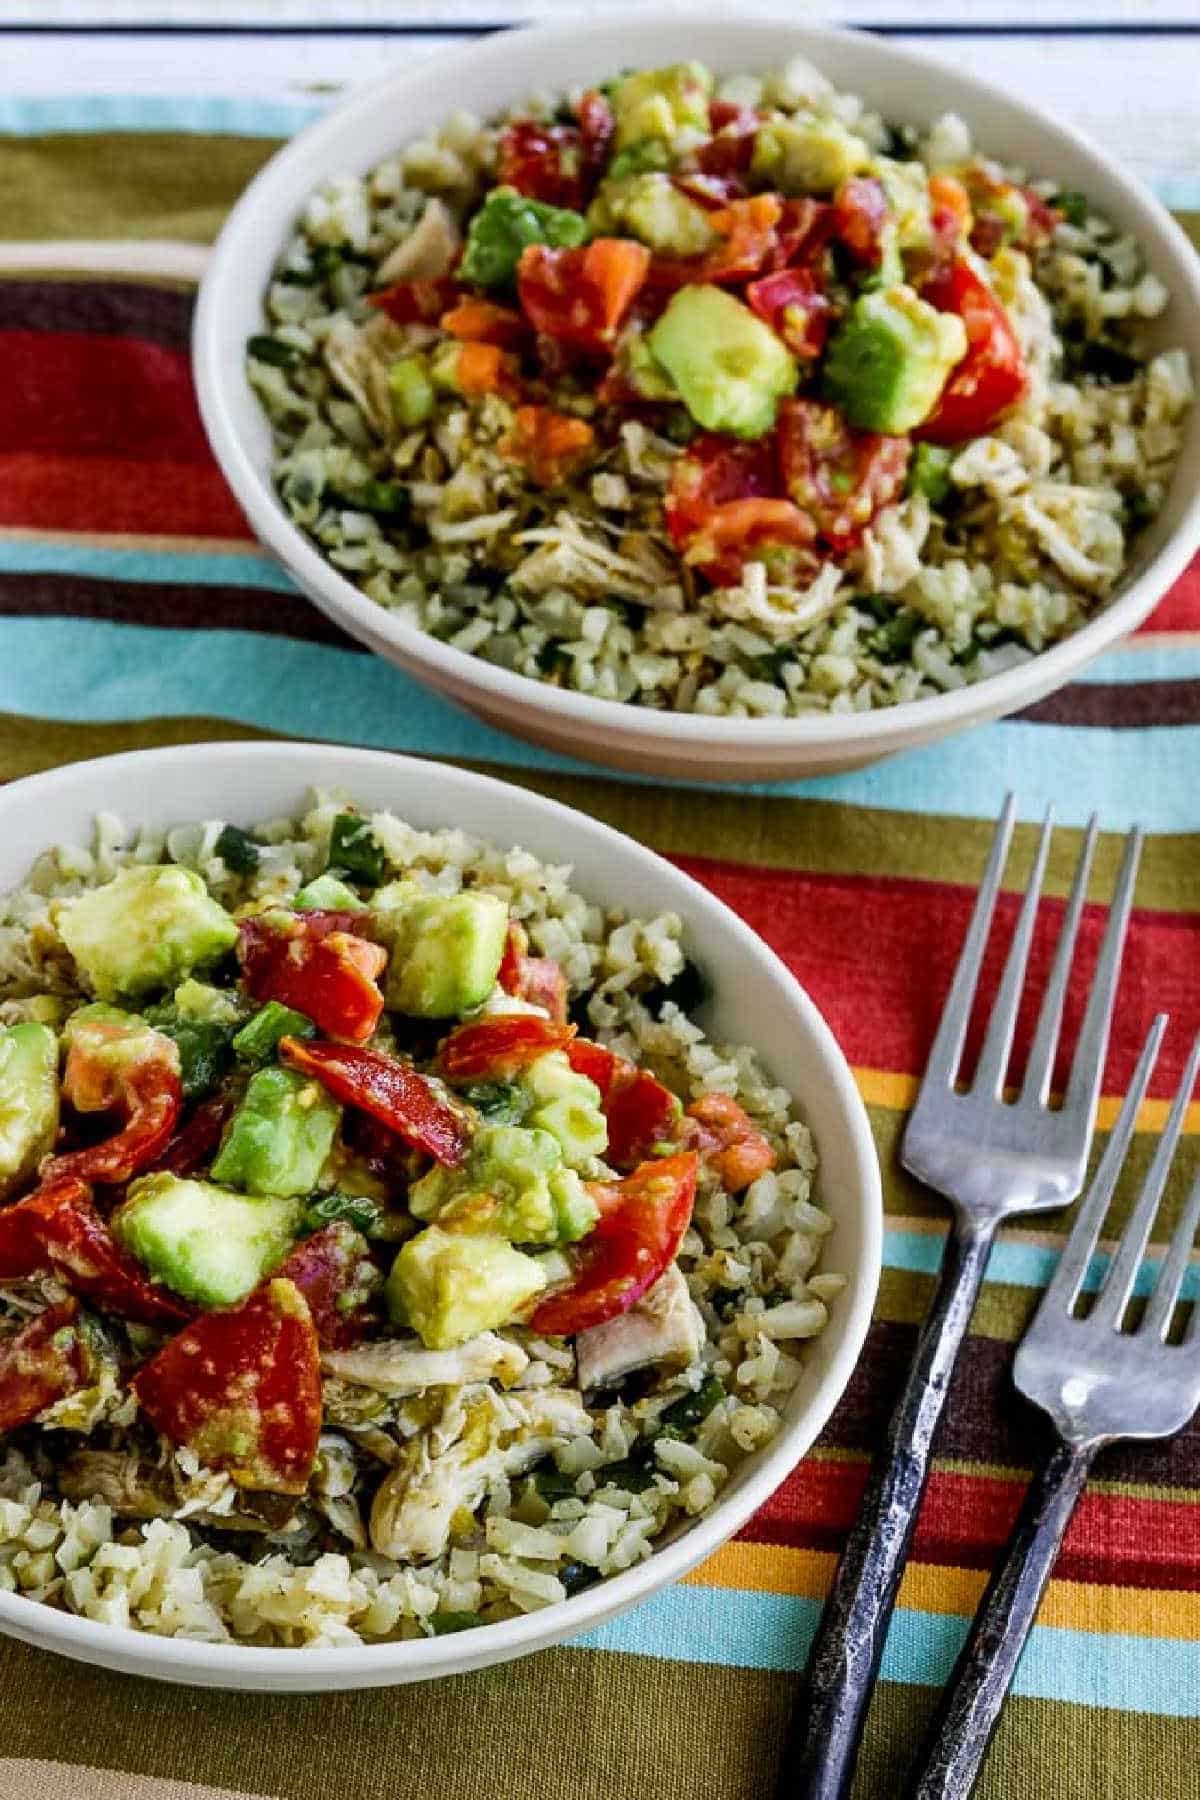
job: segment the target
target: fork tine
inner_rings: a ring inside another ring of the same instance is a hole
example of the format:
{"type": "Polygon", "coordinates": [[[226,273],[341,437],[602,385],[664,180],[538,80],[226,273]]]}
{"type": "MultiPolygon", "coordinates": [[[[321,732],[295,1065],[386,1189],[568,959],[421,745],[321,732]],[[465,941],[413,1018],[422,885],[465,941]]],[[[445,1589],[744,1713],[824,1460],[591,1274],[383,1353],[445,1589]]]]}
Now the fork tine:
{"type": "Polygon", "coordinates": [[[1088,1134],[1092,1130],[1106,1059],[1111,1018],[1143,840],[1142,830],[1136,826],[1129,834],[1116,885],[1067,1084],[1062,1110],[1083,1121],[1088,1134]]]}
{"type": "Polygon", "coordinates": [[[1151,1025],[1121,1111],[1091,1185],[1087,1191],[1056,1268],[1048,1284],[1041,1306],[1054,1305],[1069,1313],[1073,1307],[1106,1216],[1133,1134],[1138,1110],[1143,1099],[1167,1023],[1167,1014],[1158,1014],[1151,1025]]]}
{"type": "Polygon", "coordinates": [[[993,1006],[973,1083],[974,1090],[997,1098],[1002,1093],[1036,920],[1053,827],[1053,807],[1047,807],[1033,866],[1006,960],[1000,985],[993,1006]]]}
{"type": "Polygon", "coordinates": [[[934,1083],[950,1086],[954,1083],[962,1053],[980,968],[1011,839],[1015,808],[1015,797],[1010,793],[1006,798],[995,830],[982,882],[927,1064],[923,1085],[927,1087],[934,1083]]]}
{"type": "Polygon", "coordinates": [[[1181,1132],[1197,1070],[1197,1048],[1194,1048],[1141,1190],[1090,1316],[1095,1323],[1119,1326],[1130,1297],[1158,1209],[1181,1132]]]}
{"type": "MultiPolygon", "coordinates": [[[[1193,1183],[1174,1230],[1168,1252],[1162,1264],[1141,1325],[1143,1331],[1161,1337],[1165,1335],[1185,1277],[1200,1216],[1200,1176],[1193,1183]]],[[[1171,1130],[1176,1109],[1179,1113],[1179,1126],[1181,1130],[1200,1067],[1200,1035],[1194,1043],[1167,1131],[1171,1130]]],[[[1200,1306],[1196,1306],[1189,1324],[1189,1338],[1200,1317],[1200,1306]]]]}
{"type": "Polygon", "coordinates": [[[1077,864],[1069,899],[1056,946],[1050,979],[1039,1015],[1022,1089],[1022,1098],[1033,1099],[1043,1107],[1048,1101],[1065,1000],[1077,935],[1089,878],[1098,828],[1097,817],[1094,813],[1089,821],[1077,864]]]}

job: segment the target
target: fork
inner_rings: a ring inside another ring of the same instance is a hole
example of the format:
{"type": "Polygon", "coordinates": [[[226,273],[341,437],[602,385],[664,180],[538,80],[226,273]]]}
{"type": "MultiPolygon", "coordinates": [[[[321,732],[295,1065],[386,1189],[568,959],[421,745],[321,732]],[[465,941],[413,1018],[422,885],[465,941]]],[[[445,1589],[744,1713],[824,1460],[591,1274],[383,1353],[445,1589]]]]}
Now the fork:
{"type": "Polygon", "coordinates": [[[1060,1440],[1030,1488],[1002,1562],[993,1576],[934,1720],[909,1800],[964,1800],[972,1792],[1054,1562],[1098,1448],[1121,1438],[1157,1439],[1181,1430],[1200,1404],[1200,1306],[1194,1307],[1180,1343],[1167,1342],[1200,1216],[1200,1177],[1191,1187],[1139,1324],[1122,1328],[1200,1067],[1200,1037],[1195,1042],[1163,1134],[1099,1294],[1085,1318],[1072,1314],[1126,1156],[1167,1020],[1160,1014],[1151,1028],[1118,1122],[1041,1303],[1020,1344],[1012,1373],[1018,1390],[1051,1416],[1060,1440]]]}
{"type": "Polygon", "coordinates": [[[1005,1102],[1004,1086],[1053,828],[1053,812],[1047,811],[972,1085],[964,1094],[955,1084],[1012,832],[1016,802],[1010,794],[998,821],[981,886],[902,1149],[903,1165],[955,1205],[935,1296],[818,1627],[783,1782],[790,1800],[839,1800],[849,1792],[866,1714],[931,1461],[932,1442],[999,1223],[1013,1214],[1064,1207],[1083,1187],[1142,836],[1135,828],[1126,845],[1061,1108],[1050,1108],[1050,1092],[1065,999],[1097,834],[1095,817],[1089,823],[1076,867],[1020,1095],[1013,1105],[1005,1102]]]}

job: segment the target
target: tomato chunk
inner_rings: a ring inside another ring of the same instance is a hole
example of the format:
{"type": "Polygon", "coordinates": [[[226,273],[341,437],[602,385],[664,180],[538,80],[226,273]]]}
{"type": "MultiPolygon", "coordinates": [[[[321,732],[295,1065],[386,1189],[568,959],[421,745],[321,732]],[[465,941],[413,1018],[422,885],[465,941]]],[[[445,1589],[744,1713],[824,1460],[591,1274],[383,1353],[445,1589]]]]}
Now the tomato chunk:
{"type": "Polygon", "coordinates": [[[274,1279],[293,1282],[307,1302],[321,1349],[343,1348],[360,1340],[371,1323],[370,1303],[381,1285],[381,1276],[372,1259],[366,1240],[345,1220],[336,1221],[302,1241],[274,1272],[274,1279]]]}
{"type": "Polygon", "coordinates": [[[160,1034],[137,1027],[137,1036],[145,1039],[145,1051],[130,1062],[104,1056],[105,1040],[134,1036],[119,1025],[95,1022],[71,1044],[64,1074],[64,1094],[78,1110],[88,1112],[118,1111],[126,1120],[121,1130],[105,1142],[49,1158],[41,1170],[44,1182],[69,1178],[104,1184],[122,1183],[154,1161],[163,1150],[176,1125],[183,1101],[178,1056],[173,1042],[160,1034]]]}
{"type": "Polygon", "coordinates": [[[828,332],[831,305],[818,275],[809,268],[783,269],[749,284],[745,291],[745,297],[752,310],[771,326],[797,357],[808,361],[821,355],[828,332]]]}
{"type": "Polygon", "coordinates": [[[985,434],[1022,397],[1029,379],[1024,357],[1004,307],[965,260],[959,259],[949,269],[936,273],[921,289],[922,298],[939,310],[956,314],[963,322],[969,343],[966,355],[951,372],[933,412],[912,435],[938,444],[950,444],[985,434]]]}
{"type": "Polygon", "coordinates": [[[172,1136],[154,1165],[155,1170],[165,1170],[180,1176],[189,1175],[199,1168],[217,1148],[226,1122],[234,1110],[233,1097],[218,1095],[197,1105],[189,1118],[172,1136]]]}
{"type": "Polygon", "coordinates": [[[751,1121],[741,1106],[727,1095],[710,1092],[688,1107],[683,1141],[712,1163],[729,1193],[739,1192],[760,1176],[774,1167],[776,1157],[767,1137],[751,1121]]]}
{"type": "Polygon", "coordinates": [[[577,110],[582,144],[584,171],[590,182],[598,180],[605,171],[615,130],[615,120],[611,106],[603,93],[594,89],[586,92],[581,99],[577,110]]]}
{"type": "Polygon", "coordinates": [[[0,1432],[10,1431],[33,1420],[40,1412],[89,1383],[91,1359],[84,1336],[78,1301],[72,1298],[46,1309],[14,1335],[0,1340],[0,1432]]]}
{"type": "Polygon", "coordinates": [[[623,1314],[657,1281],[675,1258],[691,1218],[695,1197],[698,1159],[692,1151],[642,1164],[618,1184],[587,1183],[602,1215],[594,1230],[572,1251],[573,1272],[566,1282],[548,1291],[529,1321],[535,1331],[568,1336],[623,1314]]]}
{"type": "Polygon", "coordinates": [[[876,267],[882,261],[885,229],[889,213],[886,196],[881,182],[875,177],[853,176],[844,181],[835,194],[833,202],[833,233],[858,262],[868,267],[876,267]]]}
{"type": "Polygon", "coordinates": [[[409,1064],[380,1052],[357,1046],[284,1037],[278,1048],[283,1061],[320,1081],[335,1098],[372,1116],[411,1146],[421,1150],[446,1166],[457,1166],[464,1158],[470,1132],[465,1115],[451,1104],[439,1087],[409,1064]]]}
{"type": "Polygon", "coordinates": [[[208,1467],[227,1471],[236,1484],[247,1489],[303,1494],[313,1470],[321,1425],[322,1397],[317,1333],[306,1299],[292,1280],[273,1278],[261,1284],[237,1309],[208,1313],[183,1330],[137,1372],[130,1384],[143,1411],[157,1429],[177,1445],[193,1450],[208,1467]]]}
{"type": "Polygon", "coordinates": [[[583,248],[557,249],[542,245],[529,245],[523,250],[518,266],[518,289],[522,310],[537,331],[589,352],[609,352],[623,320],[646,279],[651,262],[649,249],[633,240],[598,238],[583,248]]]}
{"type": "Polygon", "coordinates": [[[736,585],[748,560],[766,560],[779,578],[800,579],[808,565],[816,533],[810,517],[780,494],[781,480],[772,437],[737,444],[714,433],[697,438],[674,463],[664,506],[668,530],[688,561],[717,586],[736,585]]]}
{"type": "Polygon", "coordinates": [[[557,206],[579,210],[587,203],[588,189],[583,132],[574,126],[545,126],[531,119],[514,121],[501,135],[498,151],[498,177],[500,182],[531,198],[557,206]]]}
{"type": "Polygon", "coordinates": [[[545,1054],[564,1048],[573,1036],[575,1028],[534,1014],[505,1014],[463,1025],[451,1033],[440,1048],[439,1065],[445,1079],[456,1082],[510,1078],[545,1054]]]}
{"type": "Polygon", "coordinates": [[[483,299],[473,297],[461,300],[439,319],[441,329],[457,339],[505,347],[519,345],[528,335],[528,326],[521,314],[515,310],[483,299]]]}
{"type": "Polygon", "coordinates": [[[552,958],[533,958],[528,955],[528,936],[519,922],[511,921],[497,980],[505,992],[544,1008],[554,1022],[565,1026],[568,1017],[569,993],[567,979],[560,965],[552,958]]]}
{"type": "Polygon", "coordinates": [[[784,486],[791,499],[812,521],[823,540],[837,554],[854,547],[877,512],[902,493],[911,448],[907,439],[853,430],[834,407],[804,398],[782,401],[778,418],[779,455],[784,486]]]}
{"type": "Polygon", "coordinates": [[[701,256],[653,259],[648,276],[649,287],[666,292],[693,283],[738,284],[776,265],[780,246],[779,227],[784,215],[782,200],[775,194],[761,194],[748,198],[736,198],[710,214],[708,222],[721,241],[701,256]]]}
{"type": "Polygon", "coordinates": [[[682,1107],[676,1096],[649,1073],[611,1051],[586,1039],[573,1039],[565,1048],[572,1069],[592,1080],[599,1089],[610,1136],[605,1158],[620,1170],[633,1169],[663,1145],[677,1140],[682,1107]]]}
{"type": "Polygon", "coordinates": [[[127,1320],[154,1325],[179,1323],[191,1317],[193,1308],[146,1278],[140,1264],[117,1243],[96,1210],[87,1184],[75,1177],[59,1177],[44,1183],[35,1193],[0,1214],[0,1280],[53,1270],[73,1291],[91,1298],[99,1307],[127,1320]]]}
{"type": "Polygon", "coordinates": [[[237,951],[245,989],[260,1002],[274,999],[307,1015],[324,1031],[359,1043],[370,1036],[382,1010],[383,998],[376,980],[386,966],[386,951],[345,926],[347,920],[366,922],[368,915],[323,912],[291,914],[275,911],[241,920],[237,951]]]}
{"type": "Polygon", "coordinates": [[[384,313],[396,323],[401,325],[416,323],[435,324],[447,310],[455,305],[464,290],[453,277],[443,276],[430,279],[403,280],[368,296],[368,304],[384,313]]]}
{"type": "Polygon", "coordinates": [[[536,404],[517,407],[513,428],[499,440],[498,449],[503,457],[523,465],[537,485],[548,488],[559,485],[591,450],[594,443],[594,429],[585,421],[536,404]]]}

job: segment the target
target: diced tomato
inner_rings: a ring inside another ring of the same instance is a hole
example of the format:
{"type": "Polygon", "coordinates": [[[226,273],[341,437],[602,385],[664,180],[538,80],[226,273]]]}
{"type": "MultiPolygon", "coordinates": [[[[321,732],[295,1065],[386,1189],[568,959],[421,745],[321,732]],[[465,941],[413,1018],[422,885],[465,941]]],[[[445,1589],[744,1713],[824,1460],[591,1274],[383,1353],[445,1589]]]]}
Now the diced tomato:
{"type": "Polygon", "coordinates": [[[94,1207],[89,1186],[75,1177],[59,1177],[48,1181],[24,1200],[0,1212],[0,1280],[51,1270],[74,1291],[92,1298],[98,1306],[125,1319],[155,1325],[178,1323],[192,1317],[192,1308],[147,1279],[139,1263],[118,1245],[94,1207]]]}
{"type": "Polygon", "coordinates": [[[513,427],[497,442],[500,454],[508,460],[521,464],[537,485],[547,488],[560,485],[594,447],[594,431],[586,421],[562,414],[544,406],[527,405],[516,408],[513,427]]]}
{"type": "Polygon", "coordinates": [[[714,433],[698,435],[674,462],[664,506],[667,525],[675,545],[685,548],[704,527],[712,508],[729,501],[769,496],[779,491],[779,476],[772,445],[768,439],[736,440],[714,433]]]}
{"type": "Polygon", "coordinates": [[[530,1322],[535,1331],[569,1336],[627,1312],[660,1277],[675,1258],[690,1221],[694,1204],[698,1162],[696,1154],[689,1152],[643,1163],[618,1184],[587,1184],[603,1215],[591,1233],[572,1252],[573,1272],[566,1282],[550,1290],[535,1309],[530,1322]]]}
{"type": "Polygon", "coordinates": [[[599,1088],[609,1135],[606,1159],[620,1170],[632,1169],[663,1146],[677,1140],[682,1107],[676,1096],[648,1072],[592,1041],[575,1038],[565,1048],[572,1069],[590,1079],[599,1088]]]}
{"type": "Polygon", "coordinates": [[[598,180],[604,172],[615,132],[615,121],[612,109],[606,97],[597,90],[589,90],[582,96],[577,111],[582,141],[583,160],[585,173],[592,182],[598,180]]]}
{"type": "Polygon", "coordinates": [[[88,1384],[92,1360],[84,1337],[78,1301],[72,1298],[48,1308],[12,1336],[0,1339],[0,1432],[8,1432],[35,1419],[40,1412],[88,1384]]]}
{"type": "Polygon", "coordinates": [[[753,157],[756,135],[760,122],[759,114],[753,109],[716,101],[710,103],[710,117],[714,135],[696,150],[688,160],[696,169],[709,175],[738,181],[748,173],[753,157]]]}
{"type": "Polygon", "coordinates": [[[242,1488],[293,1494],[304,1493],[314,1466],[321,1424],[322,1398],[317,1334],[309,1307],[294,1281],[271,1277],[235,1309],[207,1313],[177,1335],[134,1375],[131,1385],[140,1406],[155,1427],[175,1444],[193,1450],[206,1466],[225,1471],[242,1488]]]}
{"type": "Polygon", "coordinates": [[[498,151],[498,180],[528,197],[560,207],[581,210],[589,197],[585,167],[584,137],[581,130],[570,126],[546,126],[530,119],[516,121],[501,134],[498,151]]]}
{"type": "Polygon", "coordinates": [[[368,304],[384,313],[397,324],[436,324],[445,312],[456,304],[464,292],[457,280],[450,275],[427,279],[403,280],[367,296],[368,304]]]}
{"type": "Polygon", "coordinates": [[[748,129],[753,129],[758,124],[758,115],[755,109],[731,101],[714,98],[709,101],[709,120],[711,132],[717,133],[734,125],[741,125],[747,118],[751,123],[748,129]]]}
{"type": "Polygon", "coordinates": [[[959,259],[949,269],[936,273],[921,289],[922,298],[939,310],[956,314],[963,321],[969,345],[965,356],[950,373],[933,413],[913,433],[916,438],[947,445],[984,434],[1022,397],[1029,379],[1024,357],[1004,307],[965,260],[959,259]]]}
{"type": "Polygon", "coordinates": [[[226,1122],[234,1110],[234,1102],[231,1096],[217,1095],[197,1105],[188,1119],[173,1135],[153,1166],[155,1170],[165,1170],[180,1176],[190,1175],[204,1163],[217,1148],[226,1122]]]}
{"type": "Polygon", "coordinates": [[[559,964],[552,958],[533,958],[528,955],[529,939],[524,929],[517,921],[510,921],[505,948],[497,978],[499,985],[507,993],[542,1007],[556,1024],[565,1025],[568,1017],[569,991],[566,977],[559,964]]]}
{"type": "Polygon", "coordinates": [[[1032,189],[1027,187],[1020,189],[1027,209],[1026,225],[1017,241],[1023,249],[1036,249],[1048,242],[1063,219],[1063,214],[1032,189]]]}
{"type": "Polygon", "coordinates": [[[715,1167],[726,1189],[731,1193],[739,1192],[775,1165],[775,1153],[764,1133],[754,1126],[742,1107],[728,1096],[720,1093],[711,1093],[703,1096],[687,1108],[683,1142],[695,1150],[715,1167]]]}
{"type": "Polygon", "coordinates": [[[780,477],[772,437],[740,443],[710,433],[696,439],[673,465],[665,506],[667,527],[688,561],[717,586],[736,584],[747,560],[773,560],[789,565],[778,572],[799,575],[798,558],[808,554],[816,535],[810,520],[794,505],[779,495],[780,477]]]}
{"type": "Polygon", "coordinates": [[[820,356],[828,333],[831,305],[818,274],[809,268],[787,268],[749,283],[745,291],[745,298],[751,309],[769,324],[798,358],[810,360],[820,356]]]}
{"type": "Polygon", "coordinates": [[[262,1003],[272,999],[307,1014],[322,1031],[360,1043],[369,1037],[376,1026],[384,1001],[376,980],[386,967],[386,951],[354,931],[345,929],[344,919],[356,920],[360,915],[315,912],[290,914],[276,911],[242,919],[237,952],[247,993],[262,1003]]]}
{"type": "Polygon", "coordinates": [[[470,298],[461,300],[439,319],[440,328],[450,335],[464,341],[471,341],[504,347],[511,347],[520,343],[528,336],[528,326],[521,314],[515,310],[480,298],[470,298]]]}
{"type": "Polygon", "coordinates": [[[511,400],[520,399],[523,390],[519,375],[518,359],[511,353],[504,351],[498,344],[464,340],[460,347],[454,369],[453,379],[459,391],[466,397],[479,397],[496,392],[511,400]]]}
{"type": "Polygon", "coordinates": [[[628,239],[598,238],[583,248],[557,249],[542,245],[529,245],[523,250],[518,266],[518,290],[522,309],[537,331],[590,352],[608,351],[650,268],[650,252],[645,246],[628,239]]]}
{"type": "Polygon", "coordinates": [[[367,1112],[409,1144],[447,1166],[457,1166],[464,1159],[470,1131],[465,1115],[447,1099],[442,1090],[405,1061],[359,1046],[284,1037],[278,1049],[283,1061],[320,1081],[339,1101],[367,1112]]]}
{"type": "Polygon", "coordinates": [[[902,492],[910,453],[908,439],[853,430],[834,407],[806,399],[790,399],[780,405],[777,428],[781,471],[786,491],[835,553],[842,554],[855,546],[874,515],[902,492]]]}
{"type": "Polygon", "coordinates": [[[739,585],[747,562],[765,563],[771,580],[796,585],[815,575],[818,563],[812,552],[816,533],[811,519],[792,502],[778,497],[727,502],[711,510],[702,532],[690,543],[683,560],[698,569],[716,588],[739,585]]]}
{"type": "Polygon", "coordinates": [[[138,1025],[135,1033],[120,1025],[95,1022],[78,1035],[68,1053],[63,1083],[66,1097],[79,1112],[119,1112],[126,1122],[116,1135],[98,1144],[49,1158],[40,1171],[45,1182],[74,1177],[83,1182],[110,1184],[122,1183],[158,1158],[174,1130],[183,1102],[178,1053],[171,1039],[138,1025]],[[144,1042],[144,1050],[129,1060],[103,1054],[106,1040],[136,1037],[144,1042]]]}
{"type": "Polygon", "coordinates": [[[853,176],[844,181],[835,193],[833,204],[833,233],[859,263],[869,267],[877,267],[882,259],[884,232],[889,212],[886,196],[881,182],[873,177],[853,176]]]}
{"type": "Polygon", "coordinates": [[[522,964],[530,946],[528,936],[521,923],[510,919],[503,953],[496,979],[503,991],[511,995],[519,995],[522,964]]]}
{"type": "Polygon", "coordinates": [[[292,1281],[306,1300],[322,1349],[343,1348],[361,1339],[371,1322],[370,1304],[381,1284],[380,1274],[372,1258],[365,1238],[345,1220],[339,1220],[303,1240],[273,1273],[274,1279],[292,1281]]]}
{"type": "Polygon", "coordinates": [[[445,1039],[439,1055],[439,1069],[447,1080],[457,1082],[498,1079],[507,1080],[545,1054],[564,1048],[574,1035],[574,1027],[532,1014],[500,1014],[458,1027],[445,1039]]]}
{"type": "Polygon", "coordinates": [[[712,215],[710,223],[725,241],[706,256],[706,279],[716,282],[740,280],[754,275],[760,271],[777,245],[777,230],[783,215],[782,202],[776,194],[761,194],[748,199],[735,200],[721,212],[712,215]]]}
{"type": "Polygon", "coordinates": [[[710,210],[719,211],[726,209],[734,199],[744,197],[744,186],[738,178],[706,172],[700,168],[692,171],[683,171],[673,177],[673,183],[680,191],[710,210]]]}
{"type": "Polygon", "coordinates": [[[930,175],[928,189],[933,213],[943,210],[953,218],[957,236],[969,236],[973,221],[971,201],[966,188],[954,177],[943,174],[930,175]]]}

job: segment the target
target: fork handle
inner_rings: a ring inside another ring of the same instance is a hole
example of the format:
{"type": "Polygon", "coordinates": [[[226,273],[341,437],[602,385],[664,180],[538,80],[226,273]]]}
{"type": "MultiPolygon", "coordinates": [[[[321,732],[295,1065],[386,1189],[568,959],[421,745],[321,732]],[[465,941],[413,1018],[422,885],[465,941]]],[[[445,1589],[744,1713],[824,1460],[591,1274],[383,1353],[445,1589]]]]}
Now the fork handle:
{"type": "Polygon", "coordinates": [[[997,1224],[958,1218],[949,1234],[934,1300],[920,1335],[913,1364],[871,1475],[856,1522],[847,1541],[815,1639],[791,1747],[782,1765],[779,1792],[794,1800],[840,1800],[849,1792],[864,1724],[932,1456],[932,1447],[954,1365],[981,1285],[997,1224]]]}
{"type": "Polygon", "coordinates": [[[1096,1445],[1074,1447],[1060,1441],[1029,1489],[1002,1562],[993,1575],[932,1724],[923,1751],[919,1772],[906,1794],[908,1800],[965,1800],[972,1793],[1067,1527],[1085,1485],[1096,1445]]]}

